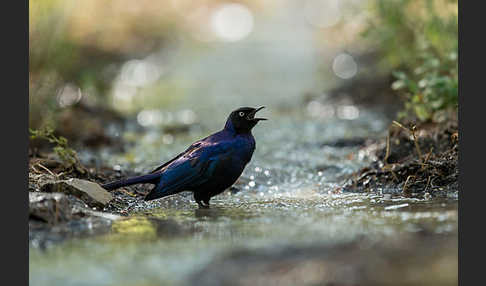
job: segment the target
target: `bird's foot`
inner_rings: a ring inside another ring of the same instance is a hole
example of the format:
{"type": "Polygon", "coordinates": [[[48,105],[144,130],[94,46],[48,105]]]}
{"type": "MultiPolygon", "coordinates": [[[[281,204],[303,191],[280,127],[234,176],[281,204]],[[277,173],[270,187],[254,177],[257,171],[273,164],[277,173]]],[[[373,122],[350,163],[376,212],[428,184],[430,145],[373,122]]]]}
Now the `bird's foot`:
{"type": "Polygon", "coordinates": [[[210,207],[209,202],[197,201],[197,203],[199,207],[199,208],[204,209],[209,209],[210,207]]]}

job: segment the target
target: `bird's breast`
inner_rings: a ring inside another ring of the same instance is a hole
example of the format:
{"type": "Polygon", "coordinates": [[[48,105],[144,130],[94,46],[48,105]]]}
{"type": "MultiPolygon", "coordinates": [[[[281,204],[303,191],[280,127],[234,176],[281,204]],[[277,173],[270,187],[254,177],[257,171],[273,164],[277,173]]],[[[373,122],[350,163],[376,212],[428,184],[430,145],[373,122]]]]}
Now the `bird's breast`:
{"type": "Polygon", "coordinates": [[[254,151],[255,147],[251,141],[245,140],[238,138],[240,140],[235,140],[231,145],[231,151],[226,154],[219,160],[218,167],[218,171],[219,175],[231,177],[237,176],[241,175],[246,164],[250,161],[254,151]]]}
{"type": "Polygon", "coordinates": [[[255,141],[251,138],[244,138],[239,140],[238,140],[236,144],[235,145],[234,151],[233,153],[235,158],[238,160],[244,161],[245,164],[249,162],[253,154],[255,147],[255,141]]]}

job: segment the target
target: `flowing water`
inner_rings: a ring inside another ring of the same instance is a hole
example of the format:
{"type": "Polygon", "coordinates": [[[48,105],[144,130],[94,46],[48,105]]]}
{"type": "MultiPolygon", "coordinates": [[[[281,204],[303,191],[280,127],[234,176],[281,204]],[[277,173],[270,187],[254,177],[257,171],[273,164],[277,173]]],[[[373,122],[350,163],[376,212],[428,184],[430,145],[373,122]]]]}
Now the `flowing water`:
{"type": "MultiPolygon", "coordinates": [[[[285,280],[279,285],[300,285],[303,278],[310,279],[308,285],[323,285],[311,278],[326,271],[306,265],[316,256],[322,257],[348,243],[363,241],[356,249],[378,249],[355,255],[337,269],[346,269],[364,259],[361,270],[369,266],[376,279],[360,276],[351,269],[348,282],[339,285],[377,285],[423,285],[457,285],[457,236],[458,222],[457,199],[411,199],[383,190],[374,190],[370,193],[343,193],[341,187],[351,174],[375,160],[371,149],[358,144],[343,147],[335,142],[358,138],[381,138],[390,121],[381,109],[365,108],[353,105],[352,101],[304,104],[301,96],[307,92],[321,93],[323,87],[315,50],[308,34],[300,31],[270,47],[257,41],[221,48],[215,47],[196,58],[185,59],[183,51],[173,56],[178,66],[164,81],[179,82],[183,79],[196,79],[185,83],[184,97],[147,110],[146,117],[139,115],[139,122],[148,125],[145,133],[139,134],[129,132],[118,135],[129,143],[124,154],[101,151],[97,156],[106,164],[144,173],[182,151],[191,143],[222,127],[228,113],[236,107],[266,105],[259,115],[270,119],[254,127],[257,149],[237,185],[238,191],[227,191],[211,200],[211,210],[199,209],[189,193],[150,202],[138,202],[129,216],[113,220],[104,234],[68,240],[45,249],[30,246],[29,277],[31,285],[205,285],[269,285],[257,277],[280,277],[285,280]],[[150,125],[152,118],[159,118],[159,124],[185,124],[189,131],[176,134],[162,132],[159,125],[150,125]],[[267,260],[268,256],[281,260],[298,257],[302,263],[283,265],[267,260]],[[303,270],[286,280],[286,276],[292,268],[303,270]],[[274,268],[253,269],[251,265],[267,265],[272,264],[274,268]],[[304,254],[286,253],[287,249],[300,249],[304,254]],[[236,273],[229,282],[221,276],[236,273]],[[325,116],[315,116],[317,107],[325,116]],[[243,253],[243,257],[235,258],[233,253],[243,253]],[[266,258],[258,258],[263,253],[266,258]]],[[[337,251],[334,258],[317,263],[323,267],[348,255],[337,251]]]]}

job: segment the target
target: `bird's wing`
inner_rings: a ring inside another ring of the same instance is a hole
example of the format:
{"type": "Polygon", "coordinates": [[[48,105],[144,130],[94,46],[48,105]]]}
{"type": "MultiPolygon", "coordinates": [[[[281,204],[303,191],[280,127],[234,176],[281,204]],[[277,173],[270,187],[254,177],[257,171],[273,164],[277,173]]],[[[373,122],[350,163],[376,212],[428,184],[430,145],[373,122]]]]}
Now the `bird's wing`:
{"type": "Polygon", "coordinates": [[[196,149],[201,145],[203,141],[202,140],[194,143],[190,146],[183,152],[179,154],[167,162],[159,166],[150,172],[150,173],[154,173],[159,171],[162,172],[163,172],[165,168],[166,168],[172,163],[186,154],[187,154],[196,149]]]}
{"type": "Polygon", "coordinates": [[[214,170],[220,161],[225,160],[231,155],[231,148],[230,144],[222,142],[197,142],[200,144],[194,144],[194,147],[191,146],[187,151],[175,158],[169,163],[158,168],[161,173],[161,179],[159,184],[152,190],[148,196],[150,198],[157,198],[176,193],[183,190],[196,187],[204,183],[212,177],[214,170]]]}

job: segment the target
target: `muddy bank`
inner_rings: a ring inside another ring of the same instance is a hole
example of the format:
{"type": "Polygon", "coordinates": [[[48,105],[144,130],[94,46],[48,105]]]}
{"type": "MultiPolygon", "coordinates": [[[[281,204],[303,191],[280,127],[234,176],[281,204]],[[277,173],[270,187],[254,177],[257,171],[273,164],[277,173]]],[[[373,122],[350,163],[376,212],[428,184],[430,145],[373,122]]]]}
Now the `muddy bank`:
{"type": "Polygon", "coordinates": [[[417,125],[409,121],[402,123],[394,121],[389,128],[387,137],[366,148],[376,148],[377,160],[370,165],[352,174],[351,178],[344,186],[342,190],[356,192],[370,192],[399,194],[409,197],[444,197],[457,198],[459,189],[458,182],[458,152],[459,148],[458,133],[458,124],[457,117],[451,116],[446,120],[439,123],[424,123],[417,125]]]}

